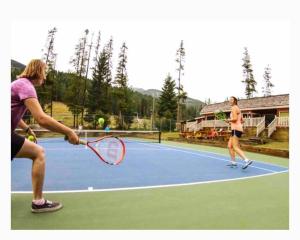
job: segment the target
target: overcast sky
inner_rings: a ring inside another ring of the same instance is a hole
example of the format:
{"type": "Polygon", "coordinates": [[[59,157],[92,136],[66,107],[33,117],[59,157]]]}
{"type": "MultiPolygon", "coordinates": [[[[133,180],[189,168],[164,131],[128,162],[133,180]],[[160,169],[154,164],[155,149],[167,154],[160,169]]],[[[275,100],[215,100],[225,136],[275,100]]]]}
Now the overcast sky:
{"type": "Polygon", "coordinates": [[[291,36],[290,22],[283,19],[243,19],[239,18],[231,19],[185,19],[175,18],[169,19],[143,18],[127,19],[88,19],[78,18],[70,20],[42,19],[38,21],[29,19],[14,20],[11,29],[11,58],[25,64],[33,58],[40,58],[42,54],[41,49],[45,46],[48,30],[54,27],[58,29],[55,40],[54,49],[58,56],[56,65],[58,70],[67,71],[73,69],[69,62],[74,52],[74,48],[85,29],[90,29],[89,40],[94,31],[94,41],[98,31],[101,31],[101,48],[108,42],[111,36],[113,37],[113,75],[118,62],[118,56],[122,43],[126,42],[128,49],[128,62],[127,67],[130,86],[147,89],[152,88],[161,89],[165,78],[169,72],[177,82],[178,74],[176,70],[177,66],[175,61],[176,52],[180,45],[180,41],[183,40],[186,53],[184,64],[185,68],[182,83],[189,96],[203,101],[209,98],[213,101],[223,101],[227,97],[233,95],[241,98],[245,97],[244,91],[242,62],[244,47],[248,48],[258,91],[254,96],[262,96],[262,89],[264,68],[270,64],[272,76],[271,81],[274,85],[273,94],[289,93],[290,72],[291,36]],[[26,26],[35,26],[30,29],[26,26]]]}

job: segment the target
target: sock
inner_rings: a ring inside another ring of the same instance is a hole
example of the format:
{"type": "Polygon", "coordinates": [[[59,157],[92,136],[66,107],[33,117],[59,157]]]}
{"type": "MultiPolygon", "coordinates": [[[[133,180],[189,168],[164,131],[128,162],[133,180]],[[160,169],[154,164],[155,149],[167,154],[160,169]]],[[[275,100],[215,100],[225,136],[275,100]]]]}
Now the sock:
{"type": "Polygon", "coordinates": [[[249,159],[245,158],[245,160],[244,160],[246,163],[249,162],[249,159]]]}
{"type": "Polygon", "coordinates": [[[43,197],[42,199],[32,200],[32,202],[36,205],[43,205],[45,203],[45,199],[43,197]]]}

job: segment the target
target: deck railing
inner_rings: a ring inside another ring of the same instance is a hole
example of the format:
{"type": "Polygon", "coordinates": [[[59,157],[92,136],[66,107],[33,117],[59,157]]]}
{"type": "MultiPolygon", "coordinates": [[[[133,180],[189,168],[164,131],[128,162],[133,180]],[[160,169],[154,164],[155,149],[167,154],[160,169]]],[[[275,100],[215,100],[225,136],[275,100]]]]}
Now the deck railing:
{"type": "Polygon", "coordinates": [[[277,119],[277,127],[289,127],[289,117],[277,117],[278,121],[277,119]]]}
{"type": "Polygon", "coordinates": [[[265,121],[265,117],[257,117],[255,118],[243,118],[244,122],[243,126],[246,127],[255,127],[263,121],[265,121]]]}
{"type": "Polygon", "coordinates": [[[267,128],[268,128],[268,139],[276,129],[277,123],[278,120],[276,116],[275,116],[274,120],[269,124],[267,128]]]}
{"type": "Polygon", "coordinates": [[[270,137],[276,129],[278,127],[289,127],[289,117],[277,117],[275,116],[274,120],[269,124],[267,128],[268,128],[268,137],[270,137]]]}
{"type": "Polygon", "coordinates": [[[262,117],[260,122],[256,125],[256,137],[258,137],[261,132],[264,131],[265,127],[265,117],[262,117]]]}

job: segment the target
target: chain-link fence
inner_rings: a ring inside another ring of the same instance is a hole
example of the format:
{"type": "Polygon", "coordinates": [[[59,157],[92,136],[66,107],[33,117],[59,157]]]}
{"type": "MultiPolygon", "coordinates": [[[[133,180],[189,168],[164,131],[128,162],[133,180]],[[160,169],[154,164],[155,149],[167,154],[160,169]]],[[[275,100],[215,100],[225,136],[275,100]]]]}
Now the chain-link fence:
{"type": "MultiPolygon", "coordinates": [[[[153,130],[166,131],[173,132],[176,128],[176,120],[156,117],[140,117],[137,115],[129,116],[125,116],[98,114],[85,114],[82,119],[81,113],[77,115],[65,114],[53,114],[52,117],[63,124],[69,127],[77,129],[77,128],[90,129],[105,129],[107,126],[111,129],[124,130],[153,130]],[[98,121],[100,117],[105,119],[104,124],[100,125],[98,121]]],[[[31,115],[25,115],[24,120],[29,124],[34,127],[39,128],[37,123],[31,115]]]]}

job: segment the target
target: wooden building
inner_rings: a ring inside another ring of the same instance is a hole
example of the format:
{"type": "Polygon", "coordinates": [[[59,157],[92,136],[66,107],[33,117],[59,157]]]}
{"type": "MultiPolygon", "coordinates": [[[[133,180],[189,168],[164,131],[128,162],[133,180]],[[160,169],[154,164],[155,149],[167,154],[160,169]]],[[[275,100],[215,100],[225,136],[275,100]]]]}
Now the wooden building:
{"type": "MultiPolygon", "coordinates": [[[[242,99],[238,100],[238,106],[240,107],[243,117],[245,121],[244,128],[250,128],[255,129],[255,135],[258,136],[264,131],[269,138],[278,128],[286,128],[288,132],[289,122],[289,94],[282,94],[280,95],[275,95],[264,97],[256,97],[248,99],[242,99]]],[[[196,132],[201,130],[204,128],[229,128],[229,125],[223,121],[217,120],[215,118],[215,112],[221,111],[225,112],[228,118],[229,118],[231,107],[228,100],[224,102],[207,105],[203,107],[200,113],[200,117],[187,121],[181,123],[181,132],[196,132]]]]}

